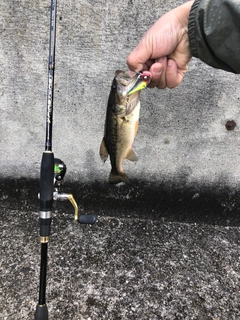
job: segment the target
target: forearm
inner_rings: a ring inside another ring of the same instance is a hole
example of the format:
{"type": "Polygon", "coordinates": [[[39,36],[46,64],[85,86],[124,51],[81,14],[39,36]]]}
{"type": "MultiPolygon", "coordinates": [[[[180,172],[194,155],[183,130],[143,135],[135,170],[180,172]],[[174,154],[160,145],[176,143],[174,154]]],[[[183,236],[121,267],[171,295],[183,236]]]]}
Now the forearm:
{"type": "Polygon", "coordinates": [[[240,0],[196,0],[191,9],[188,25],[188,33],[191,52],[193,56],[198,58],[209,65],[218,68],[236,73],[240,73],[240,0]]]}

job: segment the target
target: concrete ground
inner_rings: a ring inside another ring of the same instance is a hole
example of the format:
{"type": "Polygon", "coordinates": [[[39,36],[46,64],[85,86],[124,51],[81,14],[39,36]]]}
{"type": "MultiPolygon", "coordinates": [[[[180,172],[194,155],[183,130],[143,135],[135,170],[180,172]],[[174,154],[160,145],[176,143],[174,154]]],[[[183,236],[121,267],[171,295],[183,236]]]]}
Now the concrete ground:
{"type": "MultiPolygon", "coordinates": [[[[97,182],[85,185],[65,183],[66,192],[72,192],[75,196],[81,213],[96,213],[98,222],[92,226],[80,225],[73,222],[73,209],[70,203],[60,202],[53,220],[49,250],[47,285],[47,302],[50,319],[66,320],[125,319],[198,319],[211,320],[240,319],[239,295],[240,287],[239,265],[240,261],[240,223],[239,219],[240,201],[238,193],[213,186],[211,190],[203,187],[186,189],[176,186],[152,185],[143,181],[129,186],[111,186],[97,182]]],[[[0,186],[1,196],[0,207],[2,228],[0,270],[1,277],[0,290],[0,319],[6,320],[33,319],[38,297],[40,250],[38,220],[38,202],[36,198],[38,190],[38,180],[2,180],[0,186]]]]}

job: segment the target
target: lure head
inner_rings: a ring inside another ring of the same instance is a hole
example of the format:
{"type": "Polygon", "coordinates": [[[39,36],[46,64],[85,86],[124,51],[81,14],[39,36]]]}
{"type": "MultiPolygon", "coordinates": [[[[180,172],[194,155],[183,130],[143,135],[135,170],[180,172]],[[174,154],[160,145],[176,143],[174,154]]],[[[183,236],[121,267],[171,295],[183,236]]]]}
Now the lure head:
{"type": "Polygon", "coordinates": [[[144,72],[139,72],[137,78],[135,82],[128,92],[128,95],[134,94],[133,93],[144,89],[149,83],[151,79],[151,73],[147,71],[142,71],[144,72]]]}

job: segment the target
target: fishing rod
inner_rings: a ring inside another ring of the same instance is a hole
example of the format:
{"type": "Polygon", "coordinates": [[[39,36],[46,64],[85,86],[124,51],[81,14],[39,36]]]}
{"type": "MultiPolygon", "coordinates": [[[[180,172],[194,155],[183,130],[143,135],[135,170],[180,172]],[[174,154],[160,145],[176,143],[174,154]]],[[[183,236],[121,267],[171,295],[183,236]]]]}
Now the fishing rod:
{"type": "Polygon", "coordinates": [[[50,21],[50,32],[49,53],[48,76],[47,101],[46,126],[46,131],[45,150],[42,155],[40,174],[40,191],[39,195],[40,205],[39,219],[40,231],[41,255],[40,272],[39,298],[35,313],[34,320],[48,320],[48,310],[46,302],[47,268],[48,248],[48,244],[50,237],[50,232],[52,219],[53,205],[56,204],[57,200],[69,200],[75,209],[74,220],[79,222],[81,224],[94,224],[96,220],[95,215],[89,214],[78,215],[78,206],[72,194],[63,193],[61,189],[64,176],[66,172],[66,165],[62,160],[55,158],[52,149],[53,110],[54,82],[55,56],[56,32],[56,22],[57,0],[51,0],[50,21]]]}

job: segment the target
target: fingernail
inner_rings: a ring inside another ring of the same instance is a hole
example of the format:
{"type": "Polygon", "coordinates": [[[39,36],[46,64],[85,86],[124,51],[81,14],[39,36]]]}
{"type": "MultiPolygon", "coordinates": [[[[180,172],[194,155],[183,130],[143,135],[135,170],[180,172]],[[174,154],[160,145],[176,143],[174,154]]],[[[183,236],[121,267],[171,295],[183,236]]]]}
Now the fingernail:
{"type": "Polygon", "coordinates": [[[167,62],[168,67],[171,67],[172,65],[172,60],[168,60],[168,64],[167,62]]]}
{"type": "Polygon", "coordinates": [[[164,57],[161,57],[157,59],[157,62],[161,62],[160,63],[164,61],[164,57]]]}
{"type": "Polygon", "coordinates": [[[151,73],[155,76],[153,77],[158,77],[162,74],[162,70],[160,71],[154,71],[151,73]]]}

